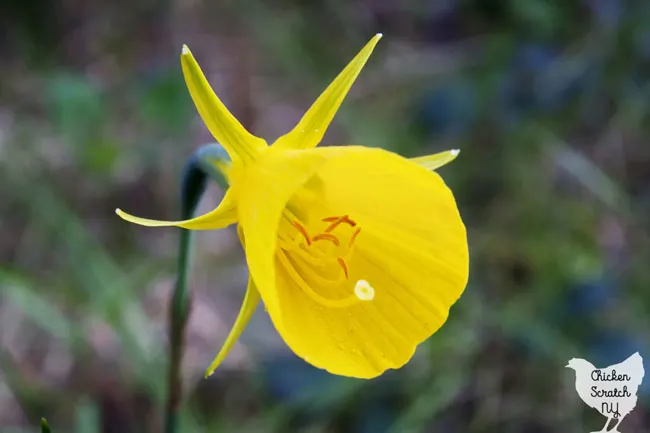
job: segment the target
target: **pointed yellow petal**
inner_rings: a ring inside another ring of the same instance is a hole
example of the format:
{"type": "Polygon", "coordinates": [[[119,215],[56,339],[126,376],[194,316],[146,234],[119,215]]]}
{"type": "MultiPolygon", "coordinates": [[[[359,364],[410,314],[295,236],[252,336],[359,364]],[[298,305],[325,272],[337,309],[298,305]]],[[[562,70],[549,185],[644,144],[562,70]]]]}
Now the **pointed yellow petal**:
{"type": "Polygon", "coordinates": [[[205,377],[209,377],[222,362],[228,354],[252,317],[260,300],[260,295],[251,277],[249,279],[248,286],[242,306],[234,324],[225,342],[219,352],[210,365],[205,374],[205,377]]]}
{"type": "Polygon", "coordinates": [[[233,161],[251,161],[263,149],[268,145],[264,140],[249,133],[229,111],[213,91],[195,59],[187,46],[183,45],[181,60],[182,68],[188,89],[199,113],[207,127],[214,137],[227,151],[233,161]]]}
{"type": "Polygon", "coordinates": [[[319,97],[292,131],[277,140],[273,145],[281,148],[304,149],[315,147],[322,139],[329,125],[339,108],[343,100],[383,34],[378,33],[366,45],[319,97]]]}
{"type": "Polygon", "coordinates": [[[460,151],[459,149],[450,150],[430,155],[420,157],[412,158],[410,160],[414,162],[429,170],[435,170],[440,167],[447,164],[455,159],[459,155],[460,151]]]}
{"type": "Polygon", "coordinates": [[[300,151],[277,151],[270,149],[266,154],[243,172],[238,179],[240,190],[238,198],[238,220],[243,230],[246,242],[245,247],[248,268],[269,311],[276,308],[275,295],[275,256],[278,228],[283,211],[289,199],[313,174],[324,161],[323,156],[317,153],[300,151]]]}
{"type": "Polygon", "coordinates": [[[139,225],[151,227],[162,227],[173,226],[196,230],[211,230],[223,228],[236,222],[237,214],[236,202],[232,190],[229,189],[218,207],[212,211],[201,216],[192,219],[180,221],[164,221],[142,218],[128,214],[120,209],[116,209],[116,214],[125,220],[139,225]]]}

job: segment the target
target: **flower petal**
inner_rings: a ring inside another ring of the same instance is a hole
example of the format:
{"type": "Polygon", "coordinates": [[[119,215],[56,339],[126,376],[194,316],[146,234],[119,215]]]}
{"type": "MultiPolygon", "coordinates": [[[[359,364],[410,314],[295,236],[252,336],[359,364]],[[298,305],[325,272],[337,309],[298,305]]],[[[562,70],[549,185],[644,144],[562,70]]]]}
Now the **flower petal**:
{"type": "Polygon", "coordinates": [[[459,149],[454,149],[445,151],[430,155],[419,157],[409,159],[425,168],[429,170],[435,170],[440,167],[447,164],[455,159],[459,155],[460,151],[459,149]]]}
{"type": "Polygon", "coordinates": [[[246,168],[238,179],[238,187],[240,192],[238,196],[238,219],[246,239],[245,248],[249,270],[269,311],[276,308],[274,255],[276,247],[280,218],[289,198],[312,176],[325,161],[324,156],[318,153],[299,151],[277,151],[270,149],[259,160],[246,168]]]}
{"type": "Polygon", "coordinates": [[[307,149],[317,146],[322,139],[329,125],[339,108],[346,95],[383,34],[379,33],[373,37],[359,53],[324,91],[310,108],[292,131],[276,140],[274,145],[280,148],[301,149],[307,149]]]}
{"type": "Polygon", "coordinates": [[[225,342],[205,373],[205,377],[209,377],[226,357],[240,336],[253,315],[260,300],[260,295],[252,279],[253,278],[249,278],[248,286],[246,292],[245,297],[235,322],[225,342]]]}
{"type": "MultiPolygon", "coordinates": [[[[361,378],[375,377],[388,369],[401,367],[411,358],[417,346],[444,325],[450,308],[463,292],[467,281],[469,261],[466,232],[451,192],[437,174],[386,150],[358,148],[347,148],[328,160],[314,177],[320,180],[322,202],[330,215],[348,215],[360,230],[348,261],[349,279],[336,288],[319,287],[316,278],[309,282],[312,289],[338,298],[343,293],[354,293],[355,286],[360,280],[374,288],[374,298],[346,308],[327,308],[305,293],[282,266],[277,273],[277,308],[268,310],[272,320],[284,339],[294,352],[311,364],[335,374],[361,378]]],[[[292,197],[290,205],[299,206],[292,197]]],[[[312,150],[328,151],[333,147],[312,150]]]]}
{"type": "Polygon", "coordinates": [[[192,219],[179,221],[163,221],[143,218],[131,215],[125,212],[120,209],[116,209],[117,215],[129,222],[144,226],[153,227],[160,227],[175,226],[195,230],[211,230],[223,228],[236,222],[237,214],[237,208],[235,199],[232,190],[228,190],[219,206],[211,212],[192,219]]]}
{"type": "Polygon", "coordinates": [[[183,45],[181,60],[182,68],[188,89],[199,113],[207,127],[214,137],[227,151],[233,161],[249,161],[255,158],[258,153],[268,145],[264,140],[249,133],[229,111],[213,91],[195,59],[187,46],[183,45]]]}

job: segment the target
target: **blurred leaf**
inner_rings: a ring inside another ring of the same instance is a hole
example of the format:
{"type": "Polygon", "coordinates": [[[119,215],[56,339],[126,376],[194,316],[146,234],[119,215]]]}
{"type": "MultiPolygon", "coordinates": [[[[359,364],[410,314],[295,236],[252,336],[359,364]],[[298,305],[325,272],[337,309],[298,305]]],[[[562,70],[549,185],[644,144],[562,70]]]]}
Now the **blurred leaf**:
{"type": "Polygon", "coordinates": [[[120,148],[114,141],[101,137],[86,143],[86,147],[80,152],[81,164],[93,173],[108,174],[112,171],[115,163],[120,155],[120,148]]]}
{"type": "Polygon", "coordinates": [[[170,70],[157,71],[146,78],[139,101],[139,107],[144,118],[154,122],[160,128],[173,134],[185,132],[196,114],[182,75],[179,71],[180,67],[170,70]]]}
{"type": "Polygon", "coordinates": [[[45,95],[50,117],[58,129],[72,140],[76,146],[80,146],[103,125],[106,114],[104,98],[100,89],[85,76],[71,73],[61,73],[50,78],[45,95]]]}
{"type": "Polygon", "coordinates": [[[75,433],[100,433],[100,422],[99,409],[95,403],[84,398],[76,407],[75,416],[75,433]]]}
{"type": "Polygon", "coordinates": [[[40,327],[55,337],[65,342],[68,347],[75,347],[81,340],[82,334],[79,332],[78,327],[73,326],[56,305],[44,297],[34,289],[35,283],[27,281],[27,279],[0,269],[0,283],[3,288],[2,294],[14,305],[40,327]]]}

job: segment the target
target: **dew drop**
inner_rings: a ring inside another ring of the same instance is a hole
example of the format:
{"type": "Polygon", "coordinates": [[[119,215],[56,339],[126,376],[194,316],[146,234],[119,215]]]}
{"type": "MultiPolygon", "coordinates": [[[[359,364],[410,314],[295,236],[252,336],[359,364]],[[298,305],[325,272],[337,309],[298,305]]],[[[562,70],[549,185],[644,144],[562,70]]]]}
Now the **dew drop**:
{"type": "Polygon", "coordinates": [[[367,281],[363,280],[358,280],[354,288],[354,291],[357,298],[362,301],[370,301],[374,299],[375,293],[374,289],[367,281]]]}

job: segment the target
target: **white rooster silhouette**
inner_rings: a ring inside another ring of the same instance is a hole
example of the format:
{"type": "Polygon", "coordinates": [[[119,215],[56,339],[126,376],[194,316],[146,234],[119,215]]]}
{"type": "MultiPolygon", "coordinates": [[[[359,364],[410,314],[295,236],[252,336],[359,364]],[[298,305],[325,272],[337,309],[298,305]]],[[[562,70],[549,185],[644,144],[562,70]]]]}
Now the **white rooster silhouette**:
{"type": "Polygon", "coordinates": [[[643,361],[638,351],[622,362],[605,368],[597,368],[592,364],[584,359],[574,358],[569,361],[566,367],[573,369],[577,375],[575,385],[579,396],[585,403],[607,417],[607,422],[600,431],[591,433],[608,432],[607,427],[612,419],[618,420],[609,433],[619,433],[617,428],[623,418],[635,408],[637,401],[637,390],[644,376],[643,361]]]}

